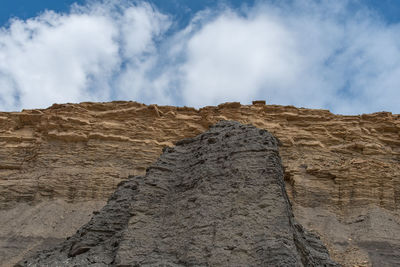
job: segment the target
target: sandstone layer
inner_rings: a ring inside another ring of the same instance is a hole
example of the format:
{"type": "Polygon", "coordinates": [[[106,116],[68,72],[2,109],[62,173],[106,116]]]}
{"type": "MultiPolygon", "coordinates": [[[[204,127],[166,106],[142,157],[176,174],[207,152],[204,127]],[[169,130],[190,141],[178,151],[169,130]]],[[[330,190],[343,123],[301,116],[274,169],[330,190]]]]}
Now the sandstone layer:
{"type": "Polygon", "coordinates": [[[327,250],[316,236],[308,233],[295,221],[285,188],[283,170],[278,150],[278,142],[271,134],[264,130],[231,121],[222,121],[211,127],[209,131],[195,137],[182,140],[173,148],[166,148],[160,158],[147,169],[146,175],[133,177],[122,183],[111,197],[106,206],[73,236],[53,250],[42,252],[21,262],[18,266],[172,266],[176,267],[195,266],[325,266],[340,266],[329,259],[327,250]]]}
{"type": "MultiPolygon", "coordinates": [[[[147,167],[161,154],[163,147],[172,145],[182,138],[195,136],[207,130],[209,126],[221,120],[234,120],[268,130],[281,141],[280,151],[285,171],[286,188],[296,217],[306,228],[317,233],[327,245],[333,258],[346,266],[370,266],[382,262],[391,267],[398,263],[400,240],[400,116],[385,112],[352,116],[335,115],[326,110],[316,110],[284,106],[266,105],[261,102],[245,106],[238,103],[228,103],[198,110],[191,108],[139,104],[134,102],[112,102],[55,105],[45,110],[28,110],[12,113],[0,113],[0,179],[0,252],[0,262],[13,262],[42,242],[56,237],[72,235],[71,230],[79,228],[84,219],[64,225],[61,218],[56,226],[66,230],[64,235],[51,226],[38,233],[30,230],[40,226],[40,222],[28,216],[31,212],[25,207],[28,203],[32,209],[49,207],[58,203],[78,206],[87,222],[94,203],[99,206],[111,195],[118,183],[134,175],[143,175],[147,167]],[[43,240],[38,243],[28,245],[14,240],[43,240]],[[21,206],[25,212],[19,213],[21,206]],[[91,206],[85,206],[90,200],[91,206]]],[[[66,207],[58,216],[67,218],[76,212],[66,207]]],[[[48,215],[41,218],[44,222],[55,218],[48,215]]]]}

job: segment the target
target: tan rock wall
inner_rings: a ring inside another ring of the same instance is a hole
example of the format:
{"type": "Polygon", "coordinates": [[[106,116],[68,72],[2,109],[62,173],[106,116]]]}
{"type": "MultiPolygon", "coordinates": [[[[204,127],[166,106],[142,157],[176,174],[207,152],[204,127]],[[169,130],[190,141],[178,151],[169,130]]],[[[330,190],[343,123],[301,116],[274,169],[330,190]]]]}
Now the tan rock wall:
{"type": "MultiPolygon", "coordinates": [[[[309,208],[314,211],[322,210],[337,217],[338,224],[347,225],[344,218],[359,213],[364,215],[366,207],[373,206],[396,217],[400,206],[400,116],[385,112],[352,116],[335,115],[326,110],[315,110],[286,106],[264,105],[261,101],[249,106],[236,103],[227,103],[214,107],[206,107],[199,110],[185,107],[146,105],[133,102],[112,102],[108,103],[88,103],[55,105],[45,110],[28,110],[12,113],[0,113],[0,208],[9,209],[22,202],[31,204],[59,199],[73,203],[91,200],[105,200],[113,191],[118,183],[131,175],[143,174],[147,166],[159,156],[163,147],[170,146],[182,138],[194,136],[206,130],[208,126],[222,119],[235,120],[266,129],[278,137],[282,144],[280,151],[286,170],[287,191],[299,216],[303,216],[303,222],[310,221],[305,214],[310,214],[309,208]]],[[[335,254],[347,253],[339,250],[350,245],[343,240],[335,241],[335,235],[324,230],[326,222],[321,220],[320,224],[314,227],[335,254]]],[[[400,240],[400,234],[395,234],[394,239],[400,240]]],[[[326,216],[316,212],[312,216],[326,216]]],[[[361,253],[361,259],[366,256],[361,253]]]]}
{"type": "Polygon", "coordinates": [[[45,110],[27,110],[20,113],[0,113],[0,206],[5,207],[18,202],[60,198],[73,202],[92,199],[106,199],[119,182],[129,175],[143,174],[146,167],[157,158],[164,146],[172,146],[177,140],[198,134],[217,121],[223,119],[235,120],[269,130],[282,141],[281,154],[285,166],[289,192],[293,201],[304,206],[326,206],[341,210],[347,207],[374,203],[387,209],[395,209],[400,203],[400,116],[385,112],[356,116],[334,115],[328,111],[258,104],[245,106],[235,103],[222,104],[217,107],[206,107],[200,110],[154,105],[148,106],[132,102],[113,102],[109,103],[90,103],[55,105],[45,110]]]}

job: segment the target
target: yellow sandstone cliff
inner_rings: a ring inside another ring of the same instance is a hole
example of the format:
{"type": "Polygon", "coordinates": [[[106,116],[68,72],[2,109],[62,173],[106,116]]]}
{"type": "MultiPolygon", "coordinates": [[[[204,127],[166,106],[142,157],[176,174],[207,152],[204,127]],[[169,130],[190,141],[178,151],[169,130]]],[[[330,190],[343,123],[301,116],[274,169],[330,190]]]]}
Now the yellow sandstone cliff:
{"type": "Polygon", "coordinates": [[[219,120],[234,120],[268,130],[281,141],[280,152],[285,169],[286,189],[291,199],[296,217],[305,227],[319,235],[329,249],[333,259],[347,266],[370,266],[380,261],[381,257],[395,257],[400,249],[400,116],[385,112],[352,116],[335,115],[326,110],[307,109],[290,106],[265,105],[264,101],[255,101],[252,106],[238,103],[227,103],[214,107],[206,107],[199,110],[183,107],[147,105],[131,102],[89,103],[54,105],[47,109],[0,113],[0,261],[5,266],[15,263],[30,251],[45,247],[71,234],[90,218],[91,212],[101,207],[119,183],[130,175],[144,174],[147,166],[157,158],[165,146],[171,146],[180,139],[197,135],[219,120]]]}

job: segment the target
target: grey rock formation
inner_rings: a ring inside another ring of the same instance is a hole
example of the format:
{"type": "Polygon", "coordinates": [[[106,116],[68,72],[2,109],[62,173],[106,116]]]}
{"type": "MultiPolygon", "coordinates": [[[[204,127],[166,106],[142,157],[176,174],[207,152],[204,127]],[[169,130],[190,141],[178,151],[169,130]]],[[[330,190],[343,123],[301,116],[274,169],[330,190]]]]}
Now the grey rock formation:
{"type": "Polygon", "coordinates": [[[44,251],[19,263],[18,266],[227,266],[339,266],[330,259],[326,249],[317,236],[305,231],[302,226],[295,221],[285,189],[282,166],[278,151],[278,142],[269,132],[231,121],[222,121],[210,128],[210,130],[194,138],[181,140],[172,148],[166,148],[161,156],[147,171],[145,176],[132,177],[121,184],[103,209],[94,215],[90,222],[78,230],[76,234],[52,250],[44,251]]]}

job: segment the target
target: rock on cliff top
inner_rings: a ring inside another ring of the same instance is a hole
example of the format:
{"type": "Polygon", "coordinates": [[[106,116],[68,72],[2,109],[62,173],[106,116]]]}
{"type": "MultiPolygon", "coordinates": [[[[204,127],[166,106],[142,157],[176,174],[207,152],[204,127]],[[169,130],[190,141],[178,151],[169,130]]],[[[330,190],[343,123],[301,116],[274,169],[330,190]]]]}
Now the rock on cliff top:
{"type": "Polygon", "coordinates": [[[295,221],[285,188],[282,166],[278,151],[278,142],[270,133],[252,126],[230,121],[222,121],[211,127],[209,131],[195,137],[179,141],[174,148],[167,147],[158,160],[147,169],[145,176],[135,176],[120,184],[104,208],[74,235],[53,249],[41,252],[30,258],[20,262],[18,266],[278,266],[337,266],[329,257],[327,250],[316,236],[305,231],[302,226],[295,221]]]}

